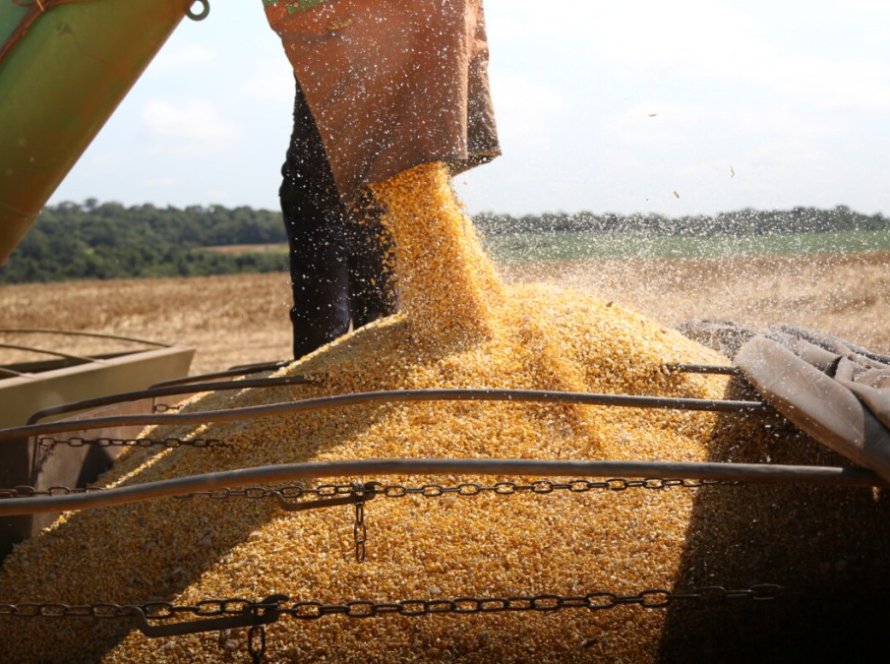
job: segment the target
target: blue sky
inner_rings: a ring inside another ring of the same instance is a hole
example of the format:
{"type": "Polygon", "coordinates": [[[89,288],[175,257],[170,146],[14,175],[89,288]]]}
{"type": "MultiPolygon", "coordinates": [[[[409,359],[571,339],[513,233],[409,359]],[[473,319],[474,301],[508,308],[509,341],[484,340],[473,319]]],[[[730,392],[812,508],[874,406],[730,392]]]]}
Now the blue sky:
{"type": "MultiPolygon", "coordinates": [[[[491,80],[504,157],[459,178],[454,183],[471,212],[487,210],[517,214],[550,211],[709,213],[740,208],[847,205],[863,212],[890,214],[890,3],[885,0],[623,0],[595,1],[485,0],[492,56],[491,80]]],[[[219,204],[276,208],[280,167],[290,130],[292,75],[276,35],[267,27],[260,0],[211,0],[211,17],[199,23],[184,21],[53,197],[51,201],[97,199],[162,205],[219,204]]]]}

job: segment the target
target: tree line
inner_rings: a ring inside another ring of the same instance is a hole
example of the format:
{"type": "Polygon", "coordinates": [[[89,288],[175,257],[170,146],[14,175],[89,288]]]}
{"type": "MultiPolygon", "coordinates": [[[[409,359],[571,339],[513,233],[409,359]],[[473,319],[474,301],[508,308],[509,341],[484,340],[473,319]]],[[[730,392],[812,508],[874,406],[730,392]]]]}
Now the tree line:
{"type": "MultiPolygon", "coordinates": [[[[82,203],[66,202],[47,206],[0,272],[0,284],[86,279],[193,276],[238,273],[287,271],[287,256],[283,253],[223,253],[207,251],[208,247],[286,243],[280,212],[244,207],[229,208],[220,205],[179,207],[159,207],[149,204],[126,207],[119,203],[88,199],[82,203]]],[[[650,236],[740,236],[849,231],[890,231],[890,219],[880,214],[864,215],[843,205],[829,210],[799,207],[788,210],[761,211],[749,209],[709,216],[666,217],[658,214],[637,214],[551,213],[517,216],[489,213],[481,213],[473,219],[482,236],[560,233],[640,234],[650,236]]]]}
{"type": "Polygon", "coordinates": [[[255,253],[228,254],[205,251],[208,246],[250,245],[286,242],[280,212],[241,207],[229,208],[222,206],[157,207],[150,204],[126,207],[116,202],[99,203],[92,198],[82,204],[67,202],[45,207],[36,222],[0,271],[0,283],[50,282],[63,280],[190,276],[287,270],[287,256],[255,253]]]}

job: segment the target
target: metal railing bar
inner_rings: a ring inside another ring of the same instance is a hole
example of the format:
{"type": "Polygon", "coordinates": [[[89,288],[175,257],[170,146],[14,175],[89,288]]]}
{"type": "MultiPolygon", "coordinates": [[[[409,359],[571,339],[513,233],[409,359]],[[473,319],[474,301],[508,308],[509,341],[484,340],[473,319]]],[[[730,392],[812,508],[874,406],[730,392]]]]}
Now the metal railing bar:
{"type": "Polygon", "coordinates": [[[378,459],[314,462],[262,466],[237,470],[217,472],[68,495],[6,498],[0,500],[0,516],[6,516],[109,507],[240,486],[300,480],[315,480],[333,477],[353,477],[425,475],[477,475],[600,478],[626,477],[647,478],[665,477],[676,479],[732,481],[761,484],[792,483],[854,487],[886,487],[890,485],[870,470],[836,467],[704,462],[564,461],[516,459],[410,459],[384,458],[378,459]]]}
{"type": "Polygon", "coordinates": [[[568,403],[581,405],[682,410],[753,414],[764,414],[774,412],[766,403],[758,401],[717,400],[528,390],[490,389],[429,389],[425,390],[401,390],[366,392],[326,396],[297,401],[227,409],[162,415],[158,414],[100,417],[91,419],[70,420],[0,429],[0,441],[29,436],[97,428],[128,426],[198,424],[287,415],[299,412],[372,403],[387,403],[429,401],[490,401],[546,403],[568,403]]]}
{"type": "Polygon", "coordinates": [[[293,363],[295,360],[280,360],[278,361],[270,362],[252,363],[237,365],[229,367],[229,370],[254,370],[258,371],[275,370],[285,367],[293,363]]]}
{"type": "Polygon", "coordinates": [[[26,328],[0,328],[0,334],[46,334],[87,337],[122,341],[138,343],[163,348],[171,348],[170,344],[142,339],[112,334],[77,331],[54,329],[26,328]]]}
{"type": "Polygon", "coordinates": [[[0,343],[0,348],[24,351],[61,358],[63,359],[76,361],[82,363],[104,363],[103,359],[92,357],[75,355],[33,346],[29,346],[14,344],[0,343]]]}
{"type": "Polygon", "coordinates": [[[302,376],[258,379],[251,379],[239,381],[217,381],[205,383],[195,383],[127,392],[62,404],[37,411],[30,416],[26,425],[32,425],[47,417],[64,413],[100,407],[144,399],[168,396],[243,389],[246,388],[259,389],[291,385],[305,384],[310,381],[302,376]]]}
{"type": "Polygon", "coordinates": [[[277,370],[287,365],[280,365],[276,364],[253,365],[241,367],[236,367],[221,371],[193,375],[164,381],[153,384],[151,387],[156,388],[180,385],[212,379],[234,377],[277,370]]]}
{"type": "Polygon", "coordinates": [[[728,365],[704,365],[677,363],[664,365],[666,369],[683,373],[708,374],[738,375],[739,371],[737,367],[728,365]]]}

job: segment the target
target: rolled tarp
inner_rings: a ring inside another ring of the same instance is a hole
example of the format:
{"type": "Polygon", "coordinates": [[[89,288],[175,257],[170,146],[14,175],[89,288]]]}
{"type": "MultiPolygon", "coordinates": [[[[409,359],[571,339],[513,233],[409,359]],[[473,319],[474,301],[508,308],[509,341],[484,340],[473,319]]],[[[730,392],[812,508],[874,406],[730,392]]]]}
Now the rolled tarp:
{"type": "Polygon", "coordinates": [[[732,358],[742,374],[766,401],[791,422],[815,439],[859,465],[872,469],[886,480],[890,480],[890,358],[834,336],[791,326],[776,326],[759,332],[724,321],[699,321],[685,324],[681,329],[689,336],[720,350],[732,358]]]}
{"type": "Polygon", "coordinates": [[[195,0],[0,0],[0,191],[0,266],[4,263],[38,215],[43,206],[192,5],[195,0]]]}

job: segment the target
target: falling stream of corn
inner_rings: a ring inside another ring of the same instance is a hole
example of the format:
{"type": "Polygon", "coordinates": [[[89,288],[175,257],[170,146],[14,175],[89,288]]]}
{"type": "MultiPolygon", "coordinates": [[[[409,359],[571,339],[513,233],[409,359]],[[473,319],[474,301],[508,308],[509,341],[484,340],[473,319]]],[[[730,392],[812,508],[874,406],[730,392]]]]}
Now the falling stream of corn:
{"type": "MultiPolygon", "coordinates": [[[[358,565],[354,557],[350,507],[285,514],[269,501],[179,499],[68,514],[44,534],[20,545],[2,566],[0,601],[133,602],[164,599],[187,604],[213,597],[262,598],[274,593],[323,602],[606,592],[631,595],[650,588],[680,589],[707,585],[880,583],[885,578],[876,561],[887,554],[886,501],[870,492],[797,488],[717,487],[697,490],[601,492],[586,494],[380,499],[367,505],[368,560],[358,565]]],[[[451,190],[444,165],[424,165],[374,187],[394,242],[392,259],[400,294],[400,313],[349,334],[282,371],[316,378],[314,384],[193,397],[185,408],[205,410],[369,390],[489,387],[721,398],[728,388],[727,378],[669,373],[669,362],[726,363],[725,358],[625,308],[592,296],[541,285],[516,290],[503,286],[451,190]]],[[[153,436],[222,438],[227,448],[135,451],[121,459],[101,483],[110,486],[274,463],[384,457],[797,461],[839,462],[775,420],[677,411],[464,401],[362,405],[245,422],[148,431],[153,436]]],[[[284,618],[267,628],[268,661],[653,661],[692,646],[701,655],[737,626],[738,613],[625,607],[610,610],[353,620],[338,616],[307,622],[284,618]]],[[[152,640],[116,621],[0,619],[4,661],[210,662],[247,660],[243,632],[215,633],[152,640]]],[[[404,484],[455,483],[480,477],[393,477],[404,484]]]]}

